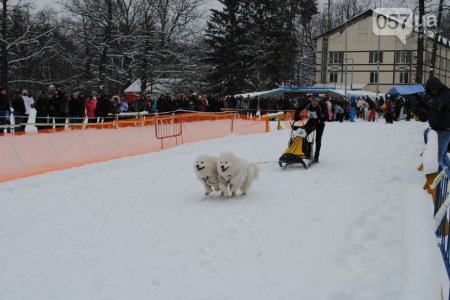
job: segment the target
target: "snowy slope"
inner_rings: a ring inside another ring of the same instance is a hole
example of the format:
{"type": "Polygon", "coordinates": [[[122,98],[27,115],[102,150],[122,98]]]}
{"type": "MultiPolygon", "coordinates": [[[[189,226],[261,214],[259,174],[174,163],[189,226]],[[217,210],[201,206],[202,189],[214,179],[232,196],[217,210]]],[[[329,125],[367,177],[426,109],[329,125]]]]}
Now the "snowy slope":
{"type": "Polygon", "coordinates": [[[421,188],[424,175],[415,170],[419,163],[424,123],[404,122],[387,125],[381,122],[329,123],[326,127],[323,140],[321,162],[308,170],[298,169],[281,170],[275,163],[262,164],[260,176],[246,197],[228,200],[215,196],[204,199],[202,185],[194,177],[193,164],[196,155],[231,151],[249,161],[259,162],[277,160],[286,147],[289,131],[245,136],[236,136],[181,146],[157,153],[117,160],[0,184],[0,235],[2,240],[0,250],[0,299],[219,299],[331,299],[335,300],[368,299],[439,299],[440,261],[432,231],[431,199],[421,188]]]}

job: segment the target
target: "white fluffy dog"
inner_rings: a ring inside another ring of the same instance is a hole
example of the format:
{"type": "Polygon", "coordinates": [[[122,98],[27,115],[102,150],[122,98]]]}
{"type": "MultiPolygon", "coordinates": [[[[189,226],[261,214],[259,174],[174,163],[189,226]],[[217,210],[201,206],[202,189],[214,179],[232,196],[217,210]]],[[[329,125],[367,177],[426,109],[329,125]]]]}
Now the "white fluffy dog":
{"type": "Polygon", "coordinates": [[[237,191],[240,189],[243,195],[245,195],[254,179],[258,177],[259,171],[258,166],[252,163],[249,163],[237,157],[231,153],[222,153],[219,157],[219,161],[217,165],[217,169],[219,176],[219,187],[223,194],[229,197],[235,196],[237,191]]]}
{"type": "Polygon", "coordinates": [[[211,156],[207,155],[200,155],[196,160],[194,164],[194,168],[197,178],[201,181],[205,188],[205,195],[208,196],[211,192],[215,191],[219,191],[219,182],[218,173],[217,169],[218,157],[211,156]]]}

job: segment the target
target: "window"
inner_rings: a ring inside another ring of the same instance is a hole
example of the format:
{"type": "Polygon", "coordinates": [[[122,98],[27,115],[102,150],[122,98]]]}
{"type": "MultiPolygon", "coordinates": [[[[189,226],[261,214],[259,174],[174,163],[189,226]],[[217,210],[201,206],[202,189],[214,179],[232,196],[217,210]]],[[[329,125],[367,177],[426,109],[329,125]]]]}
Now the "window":
{"type": "Polygon", "coordinates": [[[383,63],[383,52],[373,51],[372,50],[369,54],[369,63],[383,63]]]}
{"type": "Polygon", "coordinates": [[[377,83],[378,81],[378,73],[376,72],[370,72],[370,83],[377,83]]]}
{"type": "Polygon", "coordinates": [[[329,64],[342,64],[343,62],[343,52],[330,52],[330,60],[329,64]]]}
{"type": "Polygon", "coordinates": [[[409,83],[409,72],[402,72],[398,73],[400,74],[400,79],[399,83],[409,83]]]}
{"type": "Polygon", "coordinates": [[[395,54],[395,62],[398,64],[409,64],[411,61],[411,51],[403,50],[405,51],[401,50],[403,51],[396,51],[395,54]]]}
{"type": "Polygon", "coordinates": [[[336,72],[330,72],[330,82],[336,83],[338,79],[338,73],[336,72]]]}

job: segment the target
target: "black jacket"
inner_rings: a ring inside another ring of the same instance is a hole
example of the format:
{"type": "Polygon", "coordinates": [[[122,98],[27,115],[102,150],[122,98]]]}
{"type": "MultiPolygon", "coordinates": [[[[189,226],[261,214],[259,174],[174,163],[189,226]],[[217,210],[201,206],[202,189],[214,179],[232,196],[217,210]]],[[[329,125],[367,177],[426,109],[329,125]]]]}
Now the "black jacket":
{"type": "Polygon", "coordinates": [[[0,111],[10,111],[10,106],[9,101],[7,95],[4,95],[0,93],[0,111]]]}
{"type": "Polygon", "coordinates": [[[428,115],[428,120],[430,127],[436,130],[450,129],[450,91],[437,77],[432,77],[427,81],[425,89],[429,97],[427,97],[428,115]],[[438,95],[432,95],[430,91],[438,91],[438,95]]]}
{"type": "Polygon", "coordinates": [[[69,101],[69,116],[72,117],[76,117],[83,118],[85,115],[85,100],[86,100],[84,95],[78,95],[78,97],[74,99],[71,99],[70,103],[69,101]]]}
{"type": "Polygon", "coordinates": [[[375,102],[371,99],[370,98],[366,98],[366,100],[365,100],[368,104],[369,107],[368,108],[369,110],[376,109],[377,107],[375,102]]]}
{"type": "Polygon", "coordinates": [[[23,99],[21,96],[18,96],[14,97],[12,102],[12,106],[14,110],[14,114],[16,115],[23,116],[25,115],[26,110],[23,99]]]}
{"type": "Polygon", "coordinates": [[[97,104],[95,111],[96,116],[101,117],[107,117],[109,113],[114,113],[114,108],[112,103],[109,98],[105,96],[101,96],[98,101],[97,104]]]}
{"type": "Polygon", "coordinates": [[[327,117],[327,109],[325,103],[321,100],[315,108],[310,102],[306,102],[299,105],[299,106],[296,110],[294,116],[294,120],[296,121],[301,119],[300,115],[301,111],[306,110],[308,111],[308,116],[310,116],[308,122],[313,122],[319,124],[319,123],[323,123],[326,121],[327,117]],[[314,113],[312,115],[317,117],[318,118],[311,117],[310,113],[314,113]]]}

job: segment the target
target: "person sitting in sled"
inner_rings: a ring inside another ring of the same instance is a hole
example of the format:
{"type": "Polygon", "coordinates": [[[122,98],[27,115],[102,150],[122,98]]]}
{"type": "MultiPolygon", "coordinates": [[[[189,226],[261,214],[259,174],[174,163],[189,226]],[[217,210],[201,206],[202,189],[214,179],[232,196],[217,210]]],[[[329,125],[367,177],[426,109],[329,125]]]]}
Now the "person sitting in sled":
{"type": "MultiPolygon", "coordinates": [[[[318,94],[314,94],[310,97],[310,101],[300,105],[296,110],[294,116],[294,121],[297,121],[301,119],[301,112],[306,111],[309,119],[307,123],[303,127],[308,136],[312,131],[316,130],[315,144],[316,144],[315,152],[314,157],[314,162],[317,163],[319,162],[319,158],[321,146],[321,141],[324,130],[325,125],[327,109],[325,105],[319,100],[321,100],[318,94]]],[[[297,129],[295,125],[293,125],[293,129],[297,129]]]]}

